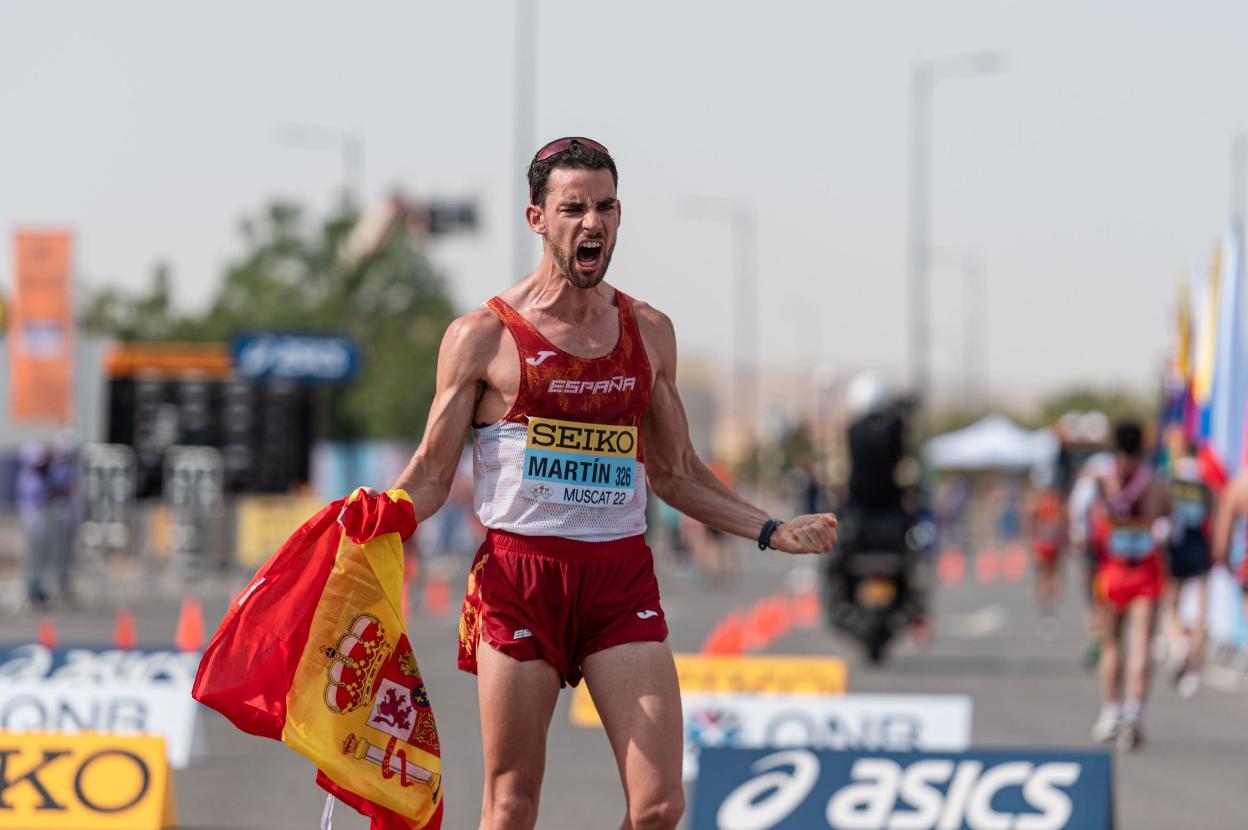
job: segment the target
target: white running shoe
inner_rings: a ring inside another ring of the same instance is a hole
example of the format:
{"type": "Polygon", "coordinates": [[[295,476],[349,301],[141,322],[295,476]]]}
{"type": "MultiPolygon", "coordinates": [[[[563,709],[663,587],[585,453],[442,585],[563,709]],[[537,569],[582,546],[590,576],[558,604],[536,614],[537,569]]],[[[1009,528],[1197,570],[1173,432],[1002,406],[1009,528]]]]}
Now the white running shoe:
{"type": "Polygon", "coordinates": [[[1189,700],[1195,696],[1199,690],[1201,683],[1200,674],[1195,671],[1186,671],[1180,676],[1177,686],[1177,690],[1180,697],[1185,700],[1189,700]]]}
{"type": "Polygon", "coordinates": [[[1119,733],[1121,721],[1119,715],[1103,712],[1098,718],[1092,727],[1091,734],[1093,741],[1104,744],[1114,742],[1119,733]]]}

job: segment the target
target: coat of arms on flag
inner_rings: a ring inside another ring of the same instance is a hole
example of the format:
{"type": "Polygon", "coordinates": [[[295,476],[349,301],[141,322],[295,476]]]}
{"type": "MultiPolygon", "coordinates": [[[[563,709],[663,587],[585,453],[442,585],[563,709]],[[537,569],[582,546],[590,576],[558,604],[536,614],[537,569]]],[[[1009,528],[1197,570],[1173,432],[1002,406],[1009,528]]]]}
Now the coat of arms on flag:
{"type": "Polygon", "coordinates": [[[437,830],[443,817],[439,738],[424,683],[407,637],[401,607],[403,576],[402,540],[415,531],[412,502],[403,490],[371,495],[359,489],[349,498],[331,504],[302,526],[261,569],[231,607],[203,657],[194,689],[194,697],[222,713],[244,731],[283,741],[318,765],[317,783],[370,818],[374,830],[437,830]]]}

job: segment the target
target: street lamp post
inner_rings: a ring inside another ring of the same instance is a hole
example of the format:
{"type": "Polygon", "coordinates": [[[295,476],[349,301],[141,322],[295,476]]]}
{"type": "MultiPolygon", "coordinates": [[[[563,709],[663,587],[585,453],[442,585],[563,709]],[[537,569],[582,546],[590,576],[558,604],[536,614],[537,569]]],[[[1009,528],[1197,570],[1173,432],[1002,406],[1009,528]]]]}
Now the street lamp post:
{"type": "Polygon", "coordinates": [[[362,211],[364,204],[364,156],[363,139],[358,133],[334,126],[296,123],[286,123],[277,127],[276,138],[278,142],[290,146],[312,149],[329,150],[339,153],[343,169],[344,192],[349,201],[362,211]]]}
{"type": "Polygon", "coordinates": [[[977,77],[1005,71],[1005,57],[999,52],[978,52],[926,59],[912,64],[910,83],[909,151],[910,155],[908,244],[910,339],[910,373],[918,399],[925,402],[930,390],[930,310],[932,141],[933,95],[937,84],[943,80],[977,77]]]}
{"type": "MultiPolygon", "coordinates": [[[[535,151],[536,110],[537,33],[538,0],[517,0],[515,7],[513,122],[513,153],[516,163],[514,204],[518,207],[528,205],[529,195],[525,170],[535,151]]],[[[509,278],[509,284],[527,273],[532,264],[532,236],[522,209],[518,219],[513,221],[512,272],[509,278]]]]}

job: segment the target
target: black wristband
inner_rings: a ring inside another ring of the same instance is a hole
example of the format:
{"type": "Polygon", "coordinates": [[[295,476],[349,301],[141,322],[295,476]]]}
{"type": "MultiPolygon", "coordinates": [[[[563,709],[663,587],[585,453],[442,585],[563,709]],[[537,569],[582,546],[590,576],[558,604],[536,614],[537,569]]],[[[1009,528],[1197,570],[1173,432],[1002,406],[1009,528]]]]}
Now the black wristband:
{"type": "Polygon", "coordinates": [[[758,546],[760,550],[765,550],[770,548],[770,541],[774,531],[783,523],[779,520],[773,519],[768,519],[763,526],[758,538],[758,546]]]}

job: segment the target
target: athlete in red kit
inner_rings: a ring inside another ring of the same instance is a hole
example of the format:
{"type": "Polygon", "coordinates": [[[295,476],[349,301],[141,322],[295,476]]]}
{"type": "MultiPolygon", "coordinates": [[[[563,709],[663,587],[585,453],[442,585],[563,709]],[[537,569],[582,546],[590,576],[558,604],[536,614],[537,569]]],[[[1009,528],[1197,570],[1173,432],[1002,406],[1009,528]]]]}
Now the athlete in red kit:
{"type": "Polygon", "coordinates": [[[586,138],[562,138],[539,150],[529,168],[528,225],[545,240],[542,259],[532,274],[450,325],[441,345],[436,392],[424,440],[395,486],[410,493],[418,522],[430,517],[447,497],[461,449],[472,429],[475,509],[488,533],[471,569],[460,624],[459,666],[477,674],[486,775],[480,828],[532,828],[536,821],[550,723],[560,687],[585,679],[606,728],[628,800],[622,828],[675,828],[683,812],[681,773],[683,727],[677,678],[651,555],[643,538],[648,490],[699,522],[789,553],[829,552],[835,541],[836,519],[830,514],[805,515],[780,523],[734,494],[695,456],[676,386],[676,340],[669,318],[603,281],[615,247],[621,214],[615,164],[604,146],[586,138]]]}

